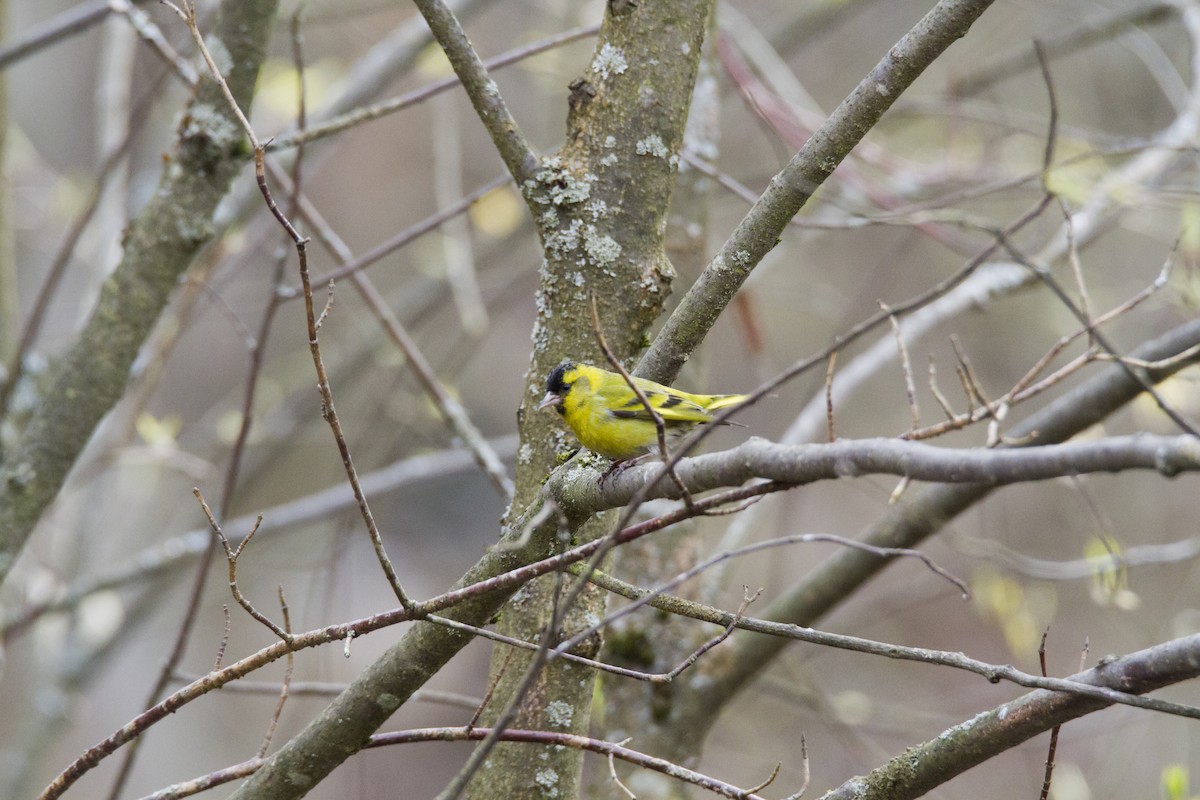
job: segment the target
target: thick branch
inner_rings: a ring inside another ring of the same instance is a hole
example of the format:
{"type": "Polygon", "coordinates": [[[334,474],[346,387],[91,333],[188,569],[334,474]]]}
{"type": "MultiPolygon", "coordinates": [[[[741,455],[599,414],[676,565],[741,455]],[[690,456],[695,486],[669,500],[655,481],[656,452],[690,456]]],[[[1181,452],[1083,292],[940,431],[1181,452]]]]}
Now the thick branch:
{"type": "MultiPolygon", "coordinates": [[[[1200,470],[1200,439],[1186,435],[1172,437],[1140,434],[1089,441],[1012,449],[950,449],[897,439],[846,440],[825,444],[781,445],[756,437],[730,450],[680,460],[674,470],[691,493],[732,486],[757,478],[795,486],[817,481],[887,473],[922,481],[952,484],[979,484],[991,487],[1088,473],[1150,468],[1168,476],[1200,470]]],[[[597,471],[587,468],[553,476],[549,485],[560,505],[575,517],[586,510],[625,506],[647,480],[653,480],[662,472],[661,464],[650,464],[628,470],[601,485],[597,471]]],[[[680,497],[674,482],[660,479],[648,498],[680,497]]]]}
{"type": "MultiPolygon", "coordinates": [[[[123,395],[133,361],[185,269],[213,235],[213,212],[246,159],[244,136],[215,83],[205,77],[179,127],[176,148],[154,197],[132,223],[124,239],[124,258],[102,288],[96,308],[72,348],[56,362],[50,373],[44,398],[0,468],[0,581],[4,578],[43,511],[56,496],[66,476],[99,421],[123,395]]],[[[213,38],[221,40],[230,57],[227,81],[239,104],[248,110],[278,0],[224,2],[213,38]]]]}
{"type": "MultiPolygon", "coordinates": [[[[296,736],[270,758],[266,765],[232,795],[235,800],[301,798],[348,758],[367,745],[372,734],[417,690],[474,637],[469,633],[422,621],[406,632],[403,638],[367,669],[296,736]]],[[[445,617],[477,627],[487,625],[518,586],[514,585],[472,598],[447,610],[445,617]]],[[[498,549],[484,557],[457,585],[464,586],[499,574],[532,560],[532,550],[498,549]]]]}
{"type": "Polygon", "coordinates": [[[830,116],[770,184],[689,291],[644,356],[636,374],[668,383],[702,340],[753,269],[778,242],[785,226],[896,100],[952,43],[965,34],[991,4],[991,0],[942,0],[914,28],[899,41],[830,116]]]}
{"type": "MultiPolygon", "coordinates": [[[[684,731],[693,739],[709,727],[734,694],[751,685],[754,677],[767,667],[785,646],[781,640],[768,637],[734,635],[721,670],[705,676],[707,680],[693,680],[674,700],[674,713],[658,739],[665,744],[679,739],[675,731],[684,731]]],[[[1040,443],[1061,442],[1103,420],[1140,394],[1140,387],[1119,367],[1111,366],[1008,432],[1017,439],[1038,431],[1040,443]]],[[[866,530],[859,540],[875,546],[913,548],[942,529],[949,521],[989,495],[995,486],[968,483],[961,485],[939,485],[911,494],[909,499],[890,506],[881,519],[866,530]]],[[[857,550],[842,550],[815,569],[766,609],[763,618],[810,626],[882,570],[890,562],[857,550]]],[[[1193,320],[1136,349],[1131,356],[1147,361],[1170,359],[1200,343],[1200,320],[1193,320]]],[[[1163,368],[1148,371],[1147,377],[1157,383],[1198,360],[1195,354],[1163,368]]]]}
{"type": "MultiPolygon", "coordinates": [[[[564,441],[560,423],[533,408],[544,391],[546,376],[564,358],[599,361],[601,356],[588,297],[596,296],[601,330],[616,358],[626,360],[642,349],[647,329],[661,313],[674,271],[664,255],[664,235],[690,103],[712,0],[675,0],[671,2],[609,3],[592,59],[571,86],[565,146],[520,187],[534,214],[546,259],[540,272],[532,358],[518,418],[522,446],[517,465],[515,510],[539,503],[542,483],[564,441]]],[[[547,666],[512,724],[540,728],[570,707],[568,732],[586,733],[593,701],[593,673],[560,660],[547,666]]],[[[603,610],[603,593],[589,588],[561,603],[566,615],[556,616],[553,582],[539,581],[521,592],[521,607],[503,615],[498,627],[503,634],[534,641],[548,624],[570,633],[585,627],[603,610]]],[[[532,761],[529,751],[502,744],[489,755],[487,779],[473,781],[466,796],[476,798],[525,796],[532,761]]],[[[483,724],[494,724],[525,685],[526,653],[504,664],[505,653],[493,661],[495,692],[483,724]]],[[[536,768],[557,775],[554,791],[564,797],[576,796],[582,761],[573,751],[551,751],[537,754],[536,768]]],[[[571,528],[571,538],[585,542],[604,533],[611,521],[600,517],[587,526],[571,528]]]]}
{"type": "Polygon", "coordinates": [[[426,20],[435,38],[447,56],[482,122],[510,173],[519,184],[534,174],[538,167],[539,161],[525,139],[478,55],[472,46],[453,11],[440,0],[416,0],[416,5],[426,20]]]}
{"type": "MultiPolygon", "coordinates": [[[[863,777],[855,778],[823,796],[823,800],[902,800],[923,796],[932,789],[1004,751],[1060,724],[1106,707],[1108,702],[1082,696],[1038,690],[953,727],[933,739],[915,747],[863,777]]],[[[1200,635],[1193,635],[1161,644],[1123,657],[1071,677],[1073,681],[1118,689],[1124,692],[1139,694],[1200,676],[1200,635]]]]}

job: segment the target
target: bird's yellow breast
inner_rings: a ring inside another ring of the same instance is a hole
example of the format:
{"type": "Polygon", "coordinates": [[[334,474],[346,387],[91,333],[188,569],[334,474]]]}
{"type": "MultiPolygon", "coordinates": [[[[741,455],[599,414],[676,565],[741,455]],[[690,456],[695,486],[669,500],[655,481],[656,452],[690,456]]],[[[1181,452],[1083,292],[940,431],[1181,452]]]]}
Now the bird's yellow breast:
{"type": "Polygon", "coordinates": [[[623,460],[636,457],[657,448],[657,431],[652,421],[616,418],[612,414],[603,397],[590,383],[588,377],[581,375],[564,400],[564,418],[582,445],[599,454],[614,460],[623,460]]]}

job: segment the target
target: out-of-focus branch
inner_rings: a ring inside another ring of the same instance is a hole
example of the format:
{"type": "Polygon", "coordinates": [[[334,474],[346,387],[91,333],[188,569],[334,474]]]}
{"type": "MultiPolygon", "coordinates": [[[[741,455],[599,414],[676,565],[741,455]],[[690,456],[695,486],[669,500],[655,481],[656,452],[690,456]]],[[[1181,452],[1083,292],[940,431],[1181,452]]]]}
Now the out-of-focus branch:
{"type": "MultiPolygon", "coordinates": [[[[364,272],[356,271],[349,274],[349,279],[371,311],[381,323],[389,337],[402,352],[424,390],[452,431],[461,438],[474,455],[478,464],[506,500],[512,500],[513,484],[502,461],[470,418],[466,410],[450,393],[437,377],[432,367],[393,311],[364,272]]],[[[349,247],[325,220],[315,207],[302,195],[298,200],[299,212],[313,228],[315,234],[343,267],[355,260],[349,247]]],[[[290,183],[281,169],[272,168],[273,176],[286,185],[290,183]]]]}
{"type": "Polygon", "coordinates": [[[449,60],[498,152],[518,184],[532,177],[539,167],[539,160],[525,139],[482,61],[471,44],[453,12],[440,0],[415,0],[417,6],[449,60]]]}
{"type": "MultiPolygon", "coordinates": [[[[1094,187],[1081,207],[1071,215],[1069,224],[1060,225],[1047,244],[1030,258],[1034,263],[1050,265],[1062,258],[1068,250],[1068,229],[1072,230],[1075,247],[1082,249],[1099,235],[1128,196],[1118,188],[1154,184],[1171,170],[1181,151],[1192,147],[1200,127],[1200,35],[1200,10],[1192,6],[1180,6],[1181,18],[1192,37],[1191,71],[1191,94],[1187,105],[1172,122],[1152,138],[1152,145],[1141,150],[1127,162],[1108,172],[1094,187]]],[[[987,264],[950,292],[901,321],[901,326],[907,341],[913,342],[949,319],[1008,295],[1037,281],[1036,275],[1017,263],[1004,260],[987,264]]],[[[838,403],[860,389],[865,380],[891,359],[894,346],[890,339],[882,338],[841,369],[834,390],[834,402],[838,403]]],[[[801,412],[784,438],[788,441],[810,439],[824,421],[823,398],[813,398],[801,412]]]]}
{"type": "MultiPolygon", "coordinates": [[[[32,606],[0,622],[0,644],[6,644],[44,614],[71,609],[87,597],[104,590],[119,588],[158,577],[189,562],[206,551],[211,537],[207,529],[198,529],[159,541],[152,547],[129,555],[123,564],[110,572],[84,578],[75,583],[59,598],[32,606]]],[[[372,496],[389,492],[420,482],[430,481],[468,471],[474,463],[473,456],[467,451],[455,449],[424,454],[405,459],[362,476],[361,483],[364,492],[372,496]]],[[[291,529],[353,507],[356,503],[352,490],[344,482],[265,510],[258,534],[260,538],[291,529]]],[[[242,535],[254,522],[254,515],[245,515],[227,521],[231,544],[238,545],[242,535]]],[[[491,441],[491,447],[504,458],[510,458],[515,454],[516,438],[511,436],[491,441]]]]}
{"type": "Polygon", "coordinates": [[[991,4],[991,0],[942,0],[895,45],[776,176],[683,299],[640,362],[636,375],[662,381],[672,380],[754,268],[776,244],[785,226],[847,155],[918,76],[974,23],[991,4]]]}
{"type": "MultiPolygon", "coordinates": [[[[1168,23],[1178,11],[1171,2],[1146,4],[1135,8],[1105,11],[1106,16],[1101,19],[1082,21],[1078,26],[1062,32],[1048,31],[1051,35],[1041,40],[1046,55],[1052,59],[1070,55],[1097,44],[1108,43],[1119,34],[1140,28],[1168,23]]],[[[975,96],[1010,78],[1038,67],[1038,58],[1026,41],[1022,42],[1017,51],[980,67],[954,87],[956,94],[963,96],[975,96]]]]}
{"type": "MultiPolygon", "coordinates": [[[[1121,367],[1111,366],[1008,431],[1017,442],[1036,433],[1036,441],[1042,444],[1064,441],[1103,420],[1140,395],[1140,388],[1121,367]]],[[[677,713],[669,727],[686,731],[693,738],[713,724],[718,710],[725,707],[733,695],[752,684],[753,678],[772,663],[784,645],[776,638],[732,636],[733,654],[705,681],[693,681],[673,699],[677,713]]],[[[990,494],[996,487],[971,483],[959,485],[939,485],[911,494],[907,500],[889,506],[887,512],[858,538],[869,545],[915,548],[926,538],[940,531],[949,521],[990,494]]],[[[811,625],[883,569],[887,562],[859,551],[847,550],[836,553],[768,606],[762,616],[799,625],[811,625]]],[[[1155,362],[1189,351],[1200,341],[1200,320],[1193,320],[1134,350],[1133,357],[1155,362]]],[[[1165,366],[1146,372],[1149,378],[1158,383],[1198,359],[1194,351],[1187,360],[1166,362],[1165,366]]],[[[672,732],[661,734],[660,741],[671,742],[672,732]]]]}
{"type": "MultiPolygon", "coordinates": [[[[855,778],[823,796],[822,800],[898,800],[920,797],[959,774],[1055,726],[1106,707],[1108,702],[1088,697],[1038,690],[957,725],[927,742],[908,749],[903,754],[865,776],[855,778]]],[[[1200,633],[1163,643],[1102,664],[1093,669],[1070,677],[1071,681],[1115,688],[1127,693],[1140,694],[1197,677],[1200,673],[1200,633]]]]}
{"type": "MultiPolygon", "coordinates": [[[[322,122],[307,129],[279,136],[267,145],[268,152],[293,148],[303,142],[315,141],[397,112],[458,86],[460,82],[457,76],[450,76],[394,98],[369,106],[349,105],[343,97],[325,114],[322,122]],[[343,108],[336,117],[331,113],[343,108]]],[[[595,34],[599,26],[584,26],[550,36],[531,44],[508,51],[483,63],[487,69],[499,69],[538,54],[595,34]]],[[[359,97],[359,92],[353,92],[354,87],[348,79],[345,84],[352,97],[359,97]]]]}
{"type": "MultiPolygon", "coordinates": [[[[23,376],[24,363],[45,321],[47,311],[86,228],[100,208],[101,201],[110,180],[116,171],[123,164],[137,129],[134,125],[129,130],[106,156],[98,172],[87,201],[70,225],[47,271],[45,277],[31,306],[19,339],[9,358],[0,391],[0,413],[8,413],[10,397],[23,376]]],[[[6,287],[5,291],[10,291],[15,287],[6,287]]]]}
{"type": "MultiPolygon", "coordinates": [[[[5,69],[13,63],[46,47],[83,32],[104,20],[110,14],[117,10],[111,0],[93,0],[72,7],[47,20],[41,24],[25,32],[14,41],[0,50],[0,69],[5,69]]],[[[131,0],[140,4],[147,3],[151,0],[131,0]]]]}
{"type": "MultiPolygon", "coordinates": [[[[333,99],[316,118],[327,123],[335,116],[345,114],[380,97],[399,76],[408,71],[414,63],[414,57],[430,44],[431,38],[427,24],[416,15],[411,15],[363,54],[341,77],[331,93],[333,99]]],[[[453,13],[461,17],[469,17],[487,5],[486,0],[447,0],[447,5],[453,13]]],[[[310,126],[296,134],[305,135],[312,130],[310,126]]]]}
{"type": "MultiPolygon", "coordinates": [[[[76,342],[51,368],[45,396],[0,468],[0,581],[7,574],[38,519],[57,494],[66,475],[97,424],[124,393],[133,360],[183,272],[214,233],[212,215],[234,176],[245,164],[245,141],[216,84],[205,78],[180,126],[175,150],[154,197],[131,224],[124,241],[124,255],[114,274],[106,281],[96,307],[76,342]]],[[[244,109],[249,107],[276,7],[276,0],[252,0],[223,4],[216,32],[230,52],[229,87],[244,109]]]]}

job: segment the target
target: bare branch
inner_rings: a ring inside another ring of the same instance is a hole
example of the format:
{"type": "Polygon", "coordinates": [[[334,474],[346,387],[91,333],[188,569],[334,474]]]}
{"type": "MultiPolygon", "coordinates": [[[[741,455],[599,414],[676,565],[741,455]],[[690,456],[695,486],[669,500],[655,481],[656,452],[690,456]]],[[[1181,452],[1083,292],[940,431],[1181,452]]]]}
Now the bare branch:
{"type": "MultiPolygon", "coordinates": [[[[0,69],[4,69],[16,62],[43,49],[87,30],[99,23],[116,10],[111,0],[91,0],[66,9],[23,34],[0,51],[0,69]]],[[[150,0],[139,0],[144,3],[150,0]]]]}
{"type": "MultiPolygon", "coordinates": [[[[359,125],[400,111],[460,85],[460,81],[457,75],[433,83],[390,100],[367,107],[351,111],[302,131],[277,137],[267,144],[268,152],[282,150],[327,137],[359,125]]],[[[595,35],[599,30],[598,24],[571,29],[514,49],[483,62],[483,67],[488,70],[496,70],[569,43],[595,35]]]]}
{"type": "Polygon", "coordinates": [[[533,176],[539,165],[539,159],[528,144],[489,75],[486,67],[474,49],[453,12],[440,0],[416,0],[416,4],[452,65],[483,124],[514,179],[519,184],[533,176]]]}
{"type": "MultiPolygon", "coordinates": [[[[859,777],[824,796],[828,800],[903,800],[923,796],[935,787],[989,758],[1058,725],[1105,707],[1103,699],[1035,691],[953,727],[931,740],[909,749],[902,755],[864,777],[859,777]],[[936,757],[952,751],[955,757],[936,757]]],[[[1072,676],[1070,681],[1100,686],[1119,686],[1140,693],[1200,675],[1200,659],[1196,658],[1200,635],[1173,640],[1105,663],[1092,670],[1072,676]]]]}
{"type": "Polygon", "coordinates": [[[290,642],[291,636],[254,607],[240,590],[237,580],[237,561],[243,550],[251,541],[261,522],[261,515],[254,527],[236,548],[232,548],[199,489],[195,488],[193,492],[207,519],[213,534],[221,544],[227,560],[229,587],[235,599],[251,616],[273,632],[285,643],[290,642]]]}
{"type": "MultiPolygon", "coordinates": [[[[1092,441],[1018,448],[949,449],[896,439],[840,440],[834,443],[805,445],[778,445],[756,437],[730,450],[682,459],[676,466],[679,476],[692,493],[740,484],[756,478],[792,485],[871,474],[887,474],[936,483],[1000,485],[1047,479],[1074,474],[1142,469],[1156,471],[1167,477],[1200,469],[1200,439],[1187,435],[1166,437],[1143,434],[1092,441]]],[[[647,497],[678,497],[678,492],[669,483],[657,480],[661,469],[656,465],[635,466],[605,482],[602,488],[597,481],[565,481],[557,474],[548,482],[559,503],[572,515],[585,507],[595,510],[622,506],[647,485],[652,487],[647,497]]]]}
{"type": "MultiPolygon", "coordinates": [[[[177,147],[160,186],[126,231],[122,261],[104,285],[95,309],[74,344],[53,363],[44,389],[56,402],[39,404],[16,442],[6,449],[0,491],[0,578],[5,577],[36,521],[57,494],[69,470],[98,423],[126,390],[131,365],[182,274],[213,235],[212,215],[244,158],[244,141],[219,99],[217,86],[207,81],[201,83],[193,103],[210,103],[217,111],[200,119],[187,114],[177,136],[177,147]],[[193,225],[175,225],[180,208],[187,208],[193,225]],[[94,342],[106,342],[107,358],[95,358],[94,342]]],[[[249,105],[275,7],[275,0],[247,0],[223,3],[216,30],[229,52],[231,72],[227,79],[233,95],[249,105]]]]}
{"type": "MultiPolygon", "coordinates": [[[[530,743],[551,747],[567,747],[580,749],[606,756],[610,759],[617,758],[645,769],[649,769],[697,786],[720,796],[737,800],[766,800],[757,794],[665,760],[653,757],[624,747],[624,742],[618,744],[576,735],[549,731],[510,729],[496,734],[501,741],[530,743]]],[[[367,746],[371,748],[421,742],[480,741],[496,732],[493,728],[428,728],[373,735],[367,746]]],[[[187,782],[167,787],[141,800],[176,800],[251,775],[265,764],[264,759],[252,759],[242,763],[187,782]]]]}
{"type": "Polygon", "coordinates": [[[785,225],[914,80],[989,8],[991,0],[943,0],[896,44],[777,175],[667,321],[636,370],[639,376],[670,382],[752,270],[775,245],[785,225]]]}

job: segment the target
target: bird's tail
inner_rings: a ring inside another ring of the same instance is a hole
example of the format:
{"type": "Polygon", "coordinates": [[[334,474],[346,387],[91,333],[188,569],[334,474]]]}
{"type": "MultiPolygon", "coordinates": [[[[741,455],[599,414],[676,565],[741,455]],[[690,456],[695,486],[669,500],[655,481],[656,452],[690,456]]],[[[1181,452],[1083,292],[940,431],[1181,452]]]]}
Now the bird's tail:
{"type": "Polygon", "coordinates": [[[729,395],[715,395],[709,397],[709,401],[705,406],[706,411],[713,412],[731,406],[736,405],[746,400],[749,396],[738,394],[733,394],[729,395]]]}

